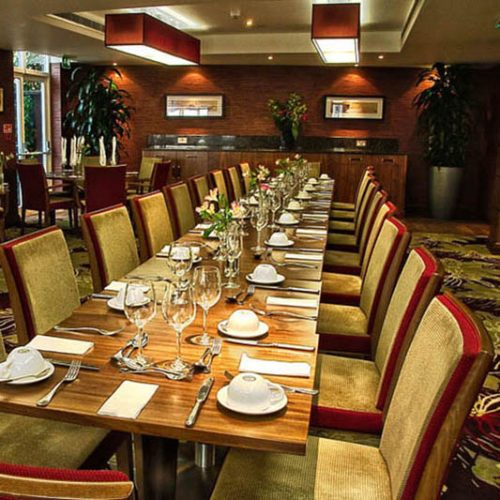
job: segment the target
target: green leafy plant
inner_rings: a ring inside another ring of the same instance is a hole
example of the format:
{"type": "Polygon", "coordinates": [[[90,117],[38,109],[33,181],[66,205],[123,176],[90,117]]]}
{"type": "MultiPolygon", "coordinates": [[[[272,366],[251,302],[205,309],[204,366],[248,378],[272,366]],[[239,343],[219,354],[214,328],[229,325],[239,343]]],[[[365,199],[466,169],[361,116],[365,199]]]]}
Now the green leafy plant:
{"type": "Polygon", "coordinates": [[[283,102],[275,99],[270,99],[268,102],[268,106],[271,112],[271,115],[278,129],[282,132],[290,128],[293,139],[297,140],[300,130],[301,124],[308,120],[307,111],[307,105],[303,102],[303,98],[299,95],[295,93],[291,93],[286,101],[283,102]]]}
{"type": "Polygon", "coordinates": [[[131,96],[127,91],[119,88],[112,76],[121,78],[121,73],[117,68],[96,67],[88,69],[78,66],[71,74],[71,84],[67,93],[67,98],[73,105],[72,109],[67,112],[64,121],[65,132],[69,135],[81,136],[85,137],[86,143],[89,147],[89,154],[96,156],[99,152],[99,137],[104,137],[105,144],[109,147],[113,137],[116,137],[120,148],[122,137],[130,137],[130,120],[133,109],[129,104],[131,96]]]}
{"type": "Polygon", "coordinates": [[[419,132],[423,138],[425,149],[424,156],[432,166],[442,166],[461,167],[465,165],[468,145],[473,125],[473,113],[472,90],[470,79],[470,71],[466,65],[446,65],[442,63],[436,63],[429,69],[425,70],[420,74],[416,84],[429,83],[424,89],[415,96],[413,104],[419,112],[418,121],[419,132]]]}

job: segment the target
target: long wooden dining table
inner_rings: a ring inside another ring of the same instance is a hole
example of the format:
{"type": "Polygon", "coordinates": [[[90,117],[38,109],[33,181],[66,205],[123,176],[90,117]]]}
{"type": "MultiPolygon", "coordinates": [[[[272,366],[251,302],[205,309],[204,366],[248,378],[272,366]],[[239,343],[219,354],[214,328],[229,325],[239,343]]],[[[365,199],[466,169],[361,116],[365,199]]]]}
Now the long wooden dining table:
{"type": "MultiPolygon", "coordinates": [[[[224,409],[217,401],[217,392],[228,383],[225,370],[237,375],[242,354],[266,360],[307,362],[311,367],[311,376],[307,378],[276,376],[267,376],[274,382],[306,388],[313,388],[318,342],[315,320],[295,320],[277,317],[260,317],[270,327],[266,341],[293,343],[316,347],[313,352],[240,345],[224,342],[221,353],[213,359],[211,374],[195,374],[192,381],[172,381],[161,375],[122,373],[110,357],[137,333],[135,327],[128,322],[123,313],[111,310],[103,299],[88,299],[62,324],[67,327],[88,326],[109,329],[126,328],[115,336],[67,333],[52,330],[45,333],[50,336],[93,341],[94,348],[83,357],[47,353],[47,357],[63,360],[81,359],[83,363],[98,366],[99,371],[81,370],[77,381],[64,386],[49,406],[42,408],[35,404],[67,370],[58,366],[50,379],[33,385],[15,386],[3,384],[0,388],[0,411],[56,420],[132,433],[140,445],[137,449],[143,452],[136,457],[145,475],[141,478],[144,498],[148,500],[175,498],[177,445],[179,440],[259,450],[297,454],[305,454],[313,396],[287,392],[288,405],[278,413],[259,417],[246,416],[224,409]],[[98,410],[125,380],[156,384],[160,387],[136,419],[129,419],[100,415],[98,410]],[[209,376],[215,377],[215,383],[193,427],[185,427],[185,421],[194,403],[201,384],[209,376]]],[[[294,292],[257,288],[255,294],[242,306],[229,303],[224,299],[235,290],[224,290],[222,298],[210,311],[208,317],[209,334],[219,336],[217,325],[237,309],[246,308],[252,303],[266,310],[266,297],[317,298],[318,306],[314,309],[278,307],[317,317],[320,297],[322,260],[305,262],[316,265],[314,269],[278,267],[278,272],[287,276],[283,286],[298,286],[311,289],[314,293],[294,292]]],[[[333,183],[321,192],[321,200],[311,202],[306,210],[325,215],[323,220],[303,220],[299,227],[324,228],[324,238],[311,237],[299,240],[286,252],[296,252],[295,246],[323,258],[326,245],[328,222],[333,183]]],[[[145,327],[150,339],[145,353],[156,361],[174,358],[176,350],[175,332],[164,322],[159,306],[156,317],[145,327]]],[[[256,259],[250,248],[256,239],[255,230],[247,225],[249,236],[245,238],[239,279],[242,287],[247,285],[245,277],[259,263],[270,262],[267,254],[256,259]]],[[[170,276],[165,258],[157,256],[143,263],[123,278],[138,276],[144,279],[170,276]]],[[[188,337],[201,331],[201,313],[183,334],[182,357],[191,362],[198,360],[205,348],[185,341],[188,337]]],[[[181,238],[188,241],[204,241],[200,235],[192,232],[181,238]]],[[[205,251],[203,264],[221,264],[211,259],[213,253],[205,251]]],[[[273,251],[273,258],[279,261],[283,256],[283,251],[273,251]]],[[[155,288],[166,285],[159,279],[154,284],[155,288]]],[[[287,232],[292,235],[296,228],[287,228],[287,232]]]]}

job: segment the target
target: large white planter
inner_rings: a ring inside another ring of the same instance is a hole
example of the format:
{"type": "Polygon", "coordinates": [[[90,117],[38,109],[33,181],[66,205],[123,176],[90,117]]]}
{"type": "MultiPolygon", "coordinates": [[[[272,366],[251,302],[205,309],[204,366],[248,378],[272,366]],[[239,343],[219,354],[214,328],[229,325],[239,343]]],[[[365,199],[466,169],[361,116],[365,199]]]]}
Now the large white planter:
{"type": "Polygon", "coordinates": [[[459,193],[463,170],[461,167],[436,166],[432,166],[430,177],[430,203],[431,213],[434,218],[441,219],[451,219],[455,208],[459,193]]]}

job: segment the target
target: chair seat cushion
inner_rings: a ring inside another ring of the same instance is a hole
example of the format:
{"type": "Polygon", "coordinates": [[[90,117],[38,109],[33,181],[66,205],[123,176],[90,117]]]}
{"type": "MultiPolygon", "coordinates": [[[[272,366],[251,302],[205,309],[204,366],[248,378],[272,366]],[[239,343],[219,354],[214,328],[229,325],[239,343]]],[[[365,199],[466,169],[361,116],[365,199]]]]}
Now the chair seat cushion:
{"type": "Polygon", "coordinates": [[[354,203],[344,202],[333,202],[332,205],[332,209],[344,210],[348,210],[352,211],[356,208],[355,207],[354,203]]]}
{"type": "Polygon", "coordinates": [[[347,274],[324,272],[322,275],[322,279],[321,302],[348,305],[358,305],[360,298],[362,281],[360,277],[347,274]]]}
{"type": "Polygon", "coordinates": [[[328,250],[325,252],[324,265],[324,270],[329,272],[347,274],[359,275],[361,270],[361,260],[359,254],[355,252],[344,251],[340,250],[328,250]]]}
{"type": "Polygon", "coordinates": [[[341,210],[331,210],[330,213],[330,218],[335,219],[351,221],[353,221],[355,213],[351,211],[341,210]]]}
{"type": "Polygon", "coordinates": [[[338,247],[347,247],[351,248],[356,249],[357,243],[355,235],[331,232],[328,234],[327,241],[329,246],[338,247]]]}
{"type": "Polygon", "coordinates": [[[4,413],[0,413],[0,462],[25,465],[75,469],[79,468],[104,439],[109,434],[107,430],[93,427],[81,426],[68,423],[4,413]]]}
{"type": "Polygon", "coordinates": [[[225,500],[229,499],[248,500],[260,499],[265,500],[291,499],[312,500],[360,500],[384,500],[392,498],[389,476],[385,462],[377,447],[320,438],[311,436],[308,438],[306,455],[302,456],[258,451],[233,449],[228,453],[211,498],[213,500],[225,500]]]}
{"type": "Polygon", "coordinates": [[[347,221],[331,220],[329,222],[329,230],[335,232],[339,232],[354,233],[355,229],[355,225],[354,222],[347,221]]]}
{"type": "Polygon", "coordinates": [[[56,196],[52,196],[52,194],[49,198],[49,205],[51,210],[62,209],[72,208],[74,205],[74,200],[72,197],[56,196]]]}
{"type": "Polygon", "coordinates": [[[377,393],[380,382],[380,374],[374,362],[367,360],[322,354],[318,355],[316,374],[316,387],[319,391],[313,402],[313,409],[311,419],[311,425],[321,427],[335,428],[365,432],[380,432],[382,427],[382,412],[376,408],[377,393]]]}

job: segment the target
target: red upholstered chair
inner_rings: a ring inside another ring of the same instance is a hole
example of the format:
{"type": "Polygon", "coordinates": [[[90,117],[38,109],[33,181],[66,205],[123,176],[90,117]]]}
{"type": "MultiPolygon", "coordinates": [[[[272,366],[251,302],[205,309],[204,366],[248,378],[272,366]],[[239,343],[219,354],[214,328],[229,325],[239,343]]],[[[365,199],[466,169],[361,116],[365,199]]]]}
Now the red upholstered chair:
{"type": "Polygon", "coordinates": [[[163,192],[165,196],[168,208],[173,218],[175,230],[175,237],[176,239],[184,235],[196,225],[195,212],[189,188],[185,182],[180,182],[163,187],[163,192]]]}
{"type": "Polygon", "coordinates": [[[101,167],[89,166],[85,167],[85,199],[81,201],[83,211],[87,213],[91,212],[126,202],[126,166],[117,166],[101,167]]]}
{"type": "Polygon", "coordinates": [[[395,218],[391,218],[384,221],[376,242],[362,283],[360,301],[359,306],[320,303],[317,331],[320,335],[319,347],[323,350],[331,351],[361,353],[369,353],[377,346],[379,335],[387,309],[400,269],[401,263],[408,246],[410,235],[405,225],[395,218]]]}
{"type": "Polygon", "coordinates": [[[188,179],[188,183],[190,188],[191,194],[195,207],[201,206],[204,201],[205,197],[209,194],[210,189],[207,175],[199,175],[197,176],[193,176],[188,179]]]}
{"type": "Polygon", "coordinates": [[[50,498],[55,500],[60,499],[92,499],[123,500],[131,498],[135,486],[123,472],[108,470],[81,470],[59,469],[44,467],[37,467],[0,463],[0,499],[13,499],[17,498],[28,499],[50,498]]]}
{"type": "Polygon", "coordinates": [[[285,454],[233,449],[227,455],[212,496],[212,500],[267,498],[303,498],[355,500],[366,499],[389,500],[423,500],[438,499],[463,425],[475,400],[491,364],[493,353],[491,341],[471,312],[450,295],[435,297],[425,312],[407,353],[385,417],[384,427],[378,447],[310,436],[307,443],[306,455],[298,457],[285,454]]]}
{"type": "Polygon", "coordinates": [[[167,185],[171,166],[172,163],[169,159],[168,161],[164,161],[154,164],[151,179],[150,185],[147,191],[155,191],[160,190],[167,185]]]}
{"type": "Polygon", "coordinates": [[[378,342],[373,350],[373,360],[359,359],[323,354],[319,354],[316,373],[316,387],[320,393],[315,399],[310,423],[315,426],[353,430],[364,432],[378,432],[382,431],[383,417],[382,412],[387,403],[407,349],[423,314],[441,284],[443,273],[438,261],[428,250],[422,247],[411,251],[395,286],[383,324],[378,342]]]}
{"type": "Polygon", "coordinates": [[[70,225],[77,221],[76,214],[77,208],[75,196],[62,196],[53,190],[58,186],[48,186],[44,168],[40,163],[30,164],[18,163],[17,170],[21,186],[22,202],[21,233],[24,234],[26,214],[26,210],[33,210],[38,211],[38,218],[39,226],[42,227],[42,212],[44,215],[44,221],[45,225],[55,221],[54,215],[56,210],[68,210],[70,225]]]}

